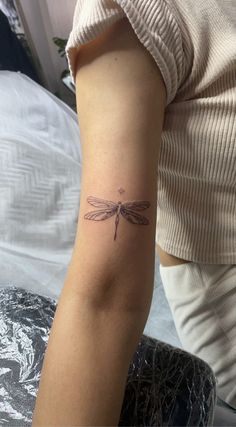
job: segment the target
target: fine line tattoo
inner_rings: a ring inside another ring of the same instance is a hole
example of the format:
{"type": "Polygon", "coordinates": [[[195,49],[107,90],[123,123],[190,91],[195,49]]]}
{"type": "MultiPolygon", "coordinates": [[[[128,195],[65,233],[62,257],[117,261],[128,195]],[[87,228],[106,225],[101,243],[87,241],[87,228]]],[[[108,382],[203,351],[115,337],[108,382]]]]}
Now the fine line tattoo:
{"type": "Polygon", "coordinates": [[[144,210],[150,207],[150,203],[147,201],[137,201],[123,202],[119,201],[116,203],[95,197],[91,196],[87,196],[87,202],[94,206],[101,208],[100,210],[92,211],[85,214],[84,218],[89,220],[100,221],[105,220],[111,217],[116,214],[114,240],[116,240],[117,233],[117,229],[119,221],[120,214],[127,220],[133,224],[144,225],[149,225],[149,220],[145,217],[135,212],[144,210]]]}
{"type": "Polygon", "coordinates": [[[118,192],[121,194],[125,192],[125,190],[121,187],[119,187],[118,192]]]}

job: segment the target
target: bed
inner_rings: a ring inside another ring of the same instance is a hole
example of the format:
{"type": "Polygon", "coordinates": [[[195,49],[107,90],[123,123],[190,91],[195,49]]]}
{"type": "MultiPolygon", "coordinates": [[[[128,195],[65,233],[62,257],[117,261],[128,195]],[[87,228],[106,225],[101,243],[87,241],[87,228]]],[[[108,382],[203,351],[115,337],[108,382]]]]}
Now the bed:
{"type": "MultiPolygon", "coordinates": [[[[24,74],[18,72],[0,71],[0,193],[0,337],[0,426],[30,426],[47,340],[58,300],[63,286],[74,243],[79,207],[82,158],[79,129],[76,114],[63,102],[24,74]]],[[[140,343],[130,370],[120,425],[236,425],[236,415],[216,395],[215,377],[206,363],[183,351],[165,295],[159,272],[159,260],[156,256],[154,290],[150,314],[140,343]],[[179,389],[172,390],[177,378],[181,379],[179,389]],[[156,374],[154,391],[151,379],[154,368],[156,374]],[[167,375],[160,382],[160,375],[165,371],[167,375]],[[169,375],[175,365],[174,373],[171,380],[169,375]],[[138,410],[134,413],[139,398],[138,410]],[[143,368],[149,365],[149,372],[143,368]],[[190,400],[189,390],[193,392],[190,400]]]]}

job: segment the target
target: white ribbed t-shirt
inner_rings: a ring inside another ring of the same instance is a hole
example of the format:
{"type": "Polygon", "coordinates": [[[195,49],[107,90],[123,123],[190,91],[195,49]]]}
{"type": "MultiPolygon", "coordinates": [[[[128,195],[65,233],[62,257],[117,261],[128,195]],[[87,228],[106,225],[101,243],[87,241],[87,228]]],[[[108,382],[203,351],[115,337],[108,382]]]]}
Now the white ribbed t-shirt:
{"type": "Polygon", "coordinates": [[[77,0],[72,29],[66,48],[71,74],[75,75],[75,59],[79,47],[94,39],[113,23],[126,16],[138,38],[154,59],[163,77],[167,93],[167,98],[161,142],[160,155],[157,171],[158,189],[156,241],[167,253],[193,262],[216,264],[236,264],[236,0],[77,0]]]}

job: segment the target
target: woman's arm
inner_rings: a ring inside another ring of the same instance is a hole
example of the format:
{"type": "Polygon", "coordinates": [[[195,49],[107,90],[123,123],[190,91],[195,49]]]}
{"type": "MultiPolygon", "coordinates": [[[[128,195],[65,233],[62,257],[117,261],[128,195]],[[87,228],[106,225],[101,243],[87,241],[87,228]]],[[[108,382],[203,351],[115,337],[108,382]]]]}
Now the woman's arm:
{"type": "Polygon", "coordinates": [[[118,426],[129,366],[143,332],[149,313],[153,290],[154,276],[157,187],[157,171],[162,127],[166,97],[165,87],[160,73],[153,59],[139,41],[126,18],[115,24],[100,37],[79,49],[76,83],[77,93],[77,106],[81,137],[83,160],[82,183],[77,233],[72,257],[63,289],[58,304],[45,356],[32,426],[118,426]],[[119,201],[123,203],[132,202],[121,207],[119,201]]]}

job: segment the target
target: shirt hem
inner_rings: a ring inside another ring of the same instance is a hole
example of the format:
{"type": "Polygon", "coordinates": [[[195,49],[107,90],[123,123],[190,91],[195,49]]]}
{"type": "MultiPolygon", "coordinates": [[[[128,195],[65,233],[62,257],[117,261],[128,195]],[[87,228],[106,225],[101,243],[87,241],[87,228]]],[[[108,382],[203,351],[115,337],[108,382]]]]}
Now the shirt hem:
{"type": "Polygon", "coordinates": [[[164,244],[157,240],[156,239],[156,244],[157,244],[161,247],[163,251],[165,251],[169,254],[186,260],[192,262],[200,263],[205,264],[218,264],[216,265],[225,264],[235,264],[236,266],[236,252],[225,253],[219,253],[208,256],[200,256],[195,253],[189,255],[189,251],[184,250],[184,249],[172,244],[164,243],[164,244]]]}

